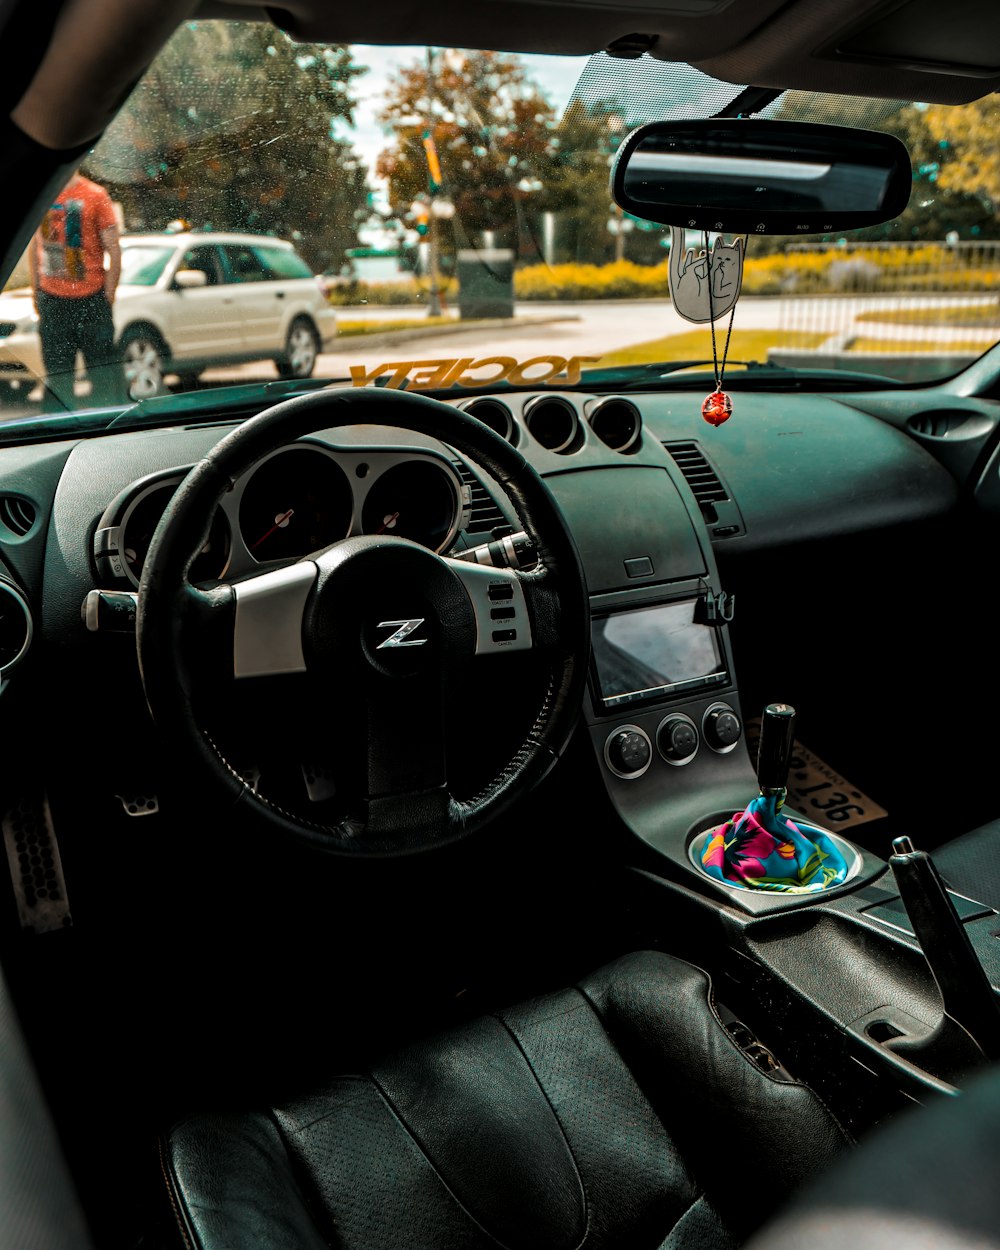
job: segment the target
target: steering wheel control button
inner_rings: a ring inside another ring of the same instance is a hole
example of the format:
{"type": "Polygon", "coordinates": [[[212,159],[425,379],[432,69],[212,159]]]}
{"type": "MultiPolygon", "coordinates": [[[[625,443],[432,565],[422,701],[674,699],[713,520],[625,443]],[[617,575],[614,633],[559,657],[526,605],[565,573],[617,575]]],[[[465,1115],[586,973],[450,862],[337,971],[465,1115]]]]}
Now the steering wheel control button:
{"type": "Polygon", "coordinates": [[[517,573],[513,571],[503,571],[454,558],[446,562],[462,583],[475,612],[477,633],[476,654],[487,654],[491,652],[529,649],[533,645],[524,595],[517,573]],[[504,628],[496,628],[497,622],[503,622],[504,628]]]}
{"type": "Polygon", "coordinates": [[[726,753],[734,749],[742,736],[742,725],[738,716],[732,707],[724,703],[718,703],[712,705],[705,713],[702,724],[702,731],[706,742],[710,748],[718,753],[726,753]]]}
{"type": "Polygon", "coordinates": [[[605,761],[612,772],[621,779],[632,780],[638,778],[649,768],[653,754],[650,739],[644,730],[635,725],[624,725],[615,730],[606,740],[604,748],[605,761]]]}
{"type": "Polygon", "coordinates": [[[683,765],[689,763],[696,755],[699,745],[699,734],[695,724],[690,717],[680,713],[668,715],[660,724],[656,734],[656,743],[660,754],[665,761],[674,765],[683,765]]]}

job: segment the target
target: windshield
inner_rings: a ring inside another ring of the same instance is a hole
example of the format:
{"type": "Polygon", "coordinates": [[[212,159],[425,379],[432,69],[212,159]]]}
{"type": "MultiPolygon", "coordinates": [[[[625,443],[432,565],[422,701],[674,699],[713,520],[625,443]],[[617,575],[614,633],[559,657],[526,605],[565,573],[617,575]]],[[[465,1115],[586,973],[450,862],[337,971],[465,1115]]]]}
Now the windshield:
{"type": "MultiPolygon", "coordinates": [[[[266,23],[187,22],[160,55],[83,167],[89,181],[108,194],[122,236],[184,233],[186,253],[170,289],[154,288],[173,249],[137,239],[124,246],[112,311],[115,346],[127,393],[100,391],[82,366],[61,386],[45,386],[37,326],[0,343],[22,371],[10,414],[142,399],[178,391],[312,378],[435,389],[586,384],[588,373],[684,364],[710,372],[724,352],[729,382],[749,363],[810,371],[812,378],[863,373],[897,384],[947,377],[971,362],[1000,337],[1000,231],[994,206],[1000,199],[994,140],[1000,118],[994,96],[962,107],[784,92],[768,104],[762,115],[862,126],[896,133],[911,150],[914,184],[909,206],[898,219],[867,231],[805,238],[748,237],[741,300],[715,333],[681,319],[668,298],[670,230],[624,214],[609,199],[609,162],[627,132],[644,121],[712,115],[740,93],[683,65],[640,59],[551,57],[453,49],[296,44],[266,23]]],[[[64,265],[70,250],[57,230],[45,253],[64,265]]],[[[7,285],[29,285],[26,261],[7,285]]],[[[696,252],[706,241],[698,236],[684,240],[696,252]]]]}

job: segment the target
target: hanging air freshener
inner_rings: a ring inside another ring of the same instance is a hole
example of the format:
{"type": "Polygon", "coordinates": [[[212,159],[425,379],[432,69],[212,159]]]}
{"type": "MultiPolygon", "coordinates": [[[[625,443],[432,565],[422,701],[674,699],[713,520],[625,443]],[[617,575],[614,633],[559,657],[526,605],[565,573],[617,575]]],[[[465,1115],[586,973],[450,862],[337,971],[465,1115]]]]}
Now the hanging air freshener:
{"type": "Polygon", "coordinates": [[[671,299],[678,314],[692,323],[701,324],[722,317],[734,307],[741,291],[744,256],[744,238],[739,236],[729,245],[719,236],[710,250],[706,231],[703,248],[696,252],[686,245],[687,230],[671,226],[671,243],[669,255],[669,278],[671,299]]]}
{"type": "Polygon", "coordinates": [[[732,414],[733,406],[731,397],[726,393],[718,389],[713,392],[703,401],[701,410],[704,420],[714,426],[719,426],[729,419],[732,414]]]}
{"type": "Polygon", "coordinates": [[[672,226],[669,269],[671,298],[678,314],[693,323],[710,322],[716,388],[702,403],[702,414],[706,422],[716,427],[728,420],[733,410],[732,399],[722,388],[735,310],[742,283],[745,240],[739,236],[729,245],[718,236],[713,246],[709,247],[708,232],[704,232],[704,247],[696,253],[686,246],[686,230],[672,226]],[[715,320],[727,313],[729,320],[721,364],[718,357],[715,329],[715,320]]]}

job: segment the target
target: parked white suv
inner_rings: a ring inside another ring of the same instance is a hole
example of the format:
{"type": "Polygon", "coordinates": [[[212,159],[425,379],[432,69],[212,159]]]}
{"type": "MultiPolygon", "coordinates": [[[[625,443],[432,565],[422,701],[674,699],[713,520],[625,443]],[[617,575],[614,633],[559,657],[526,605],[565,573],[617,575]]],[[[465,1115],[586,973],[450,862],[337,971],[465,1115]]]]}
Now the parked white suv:
{"type": "MultiPolygon", "coordinates": [[[[114,307],[114,320],[131,397],[136,400],[163,393],[167,375],[177,375],[182,382],[193,382],[206,367],[272,358],[282,378],[305,378],[312,374],[318,355],[336,336],[336,314],[326,301],[322,284],[288,242],[267,236],[214,232],[123,235],[121,278],[114,307]]],[[[43,376],[37,330],[29,294],[6,292],[0,301],[0,378],[43,376]]]]}

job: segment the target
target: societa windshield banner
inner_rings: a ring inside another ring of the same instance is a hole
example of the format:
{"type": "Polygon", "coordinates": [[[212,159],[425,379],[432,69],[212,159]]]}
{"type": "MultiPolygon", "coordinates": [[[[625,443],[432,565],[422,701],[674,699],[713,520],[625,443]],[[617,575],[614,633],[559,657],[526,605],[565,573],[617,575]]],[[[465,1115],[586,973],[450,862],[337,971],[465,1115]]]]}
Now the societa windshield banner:
{"type": "Polygon", "coordinates": [[[455,386],[466,388],[490,387],[504,381],[516,385],[575,385],[579,383],[583,366],[600,360],[601,356],[575,356],[567,358],[554,355],[533,357],[521,362],[508,356],[473,357],[385,362],[370,369],[364,365],[350,366],[353,387],[362,387],[384,377],[383,386],[394,389],[444,389],[455,386]]]}

